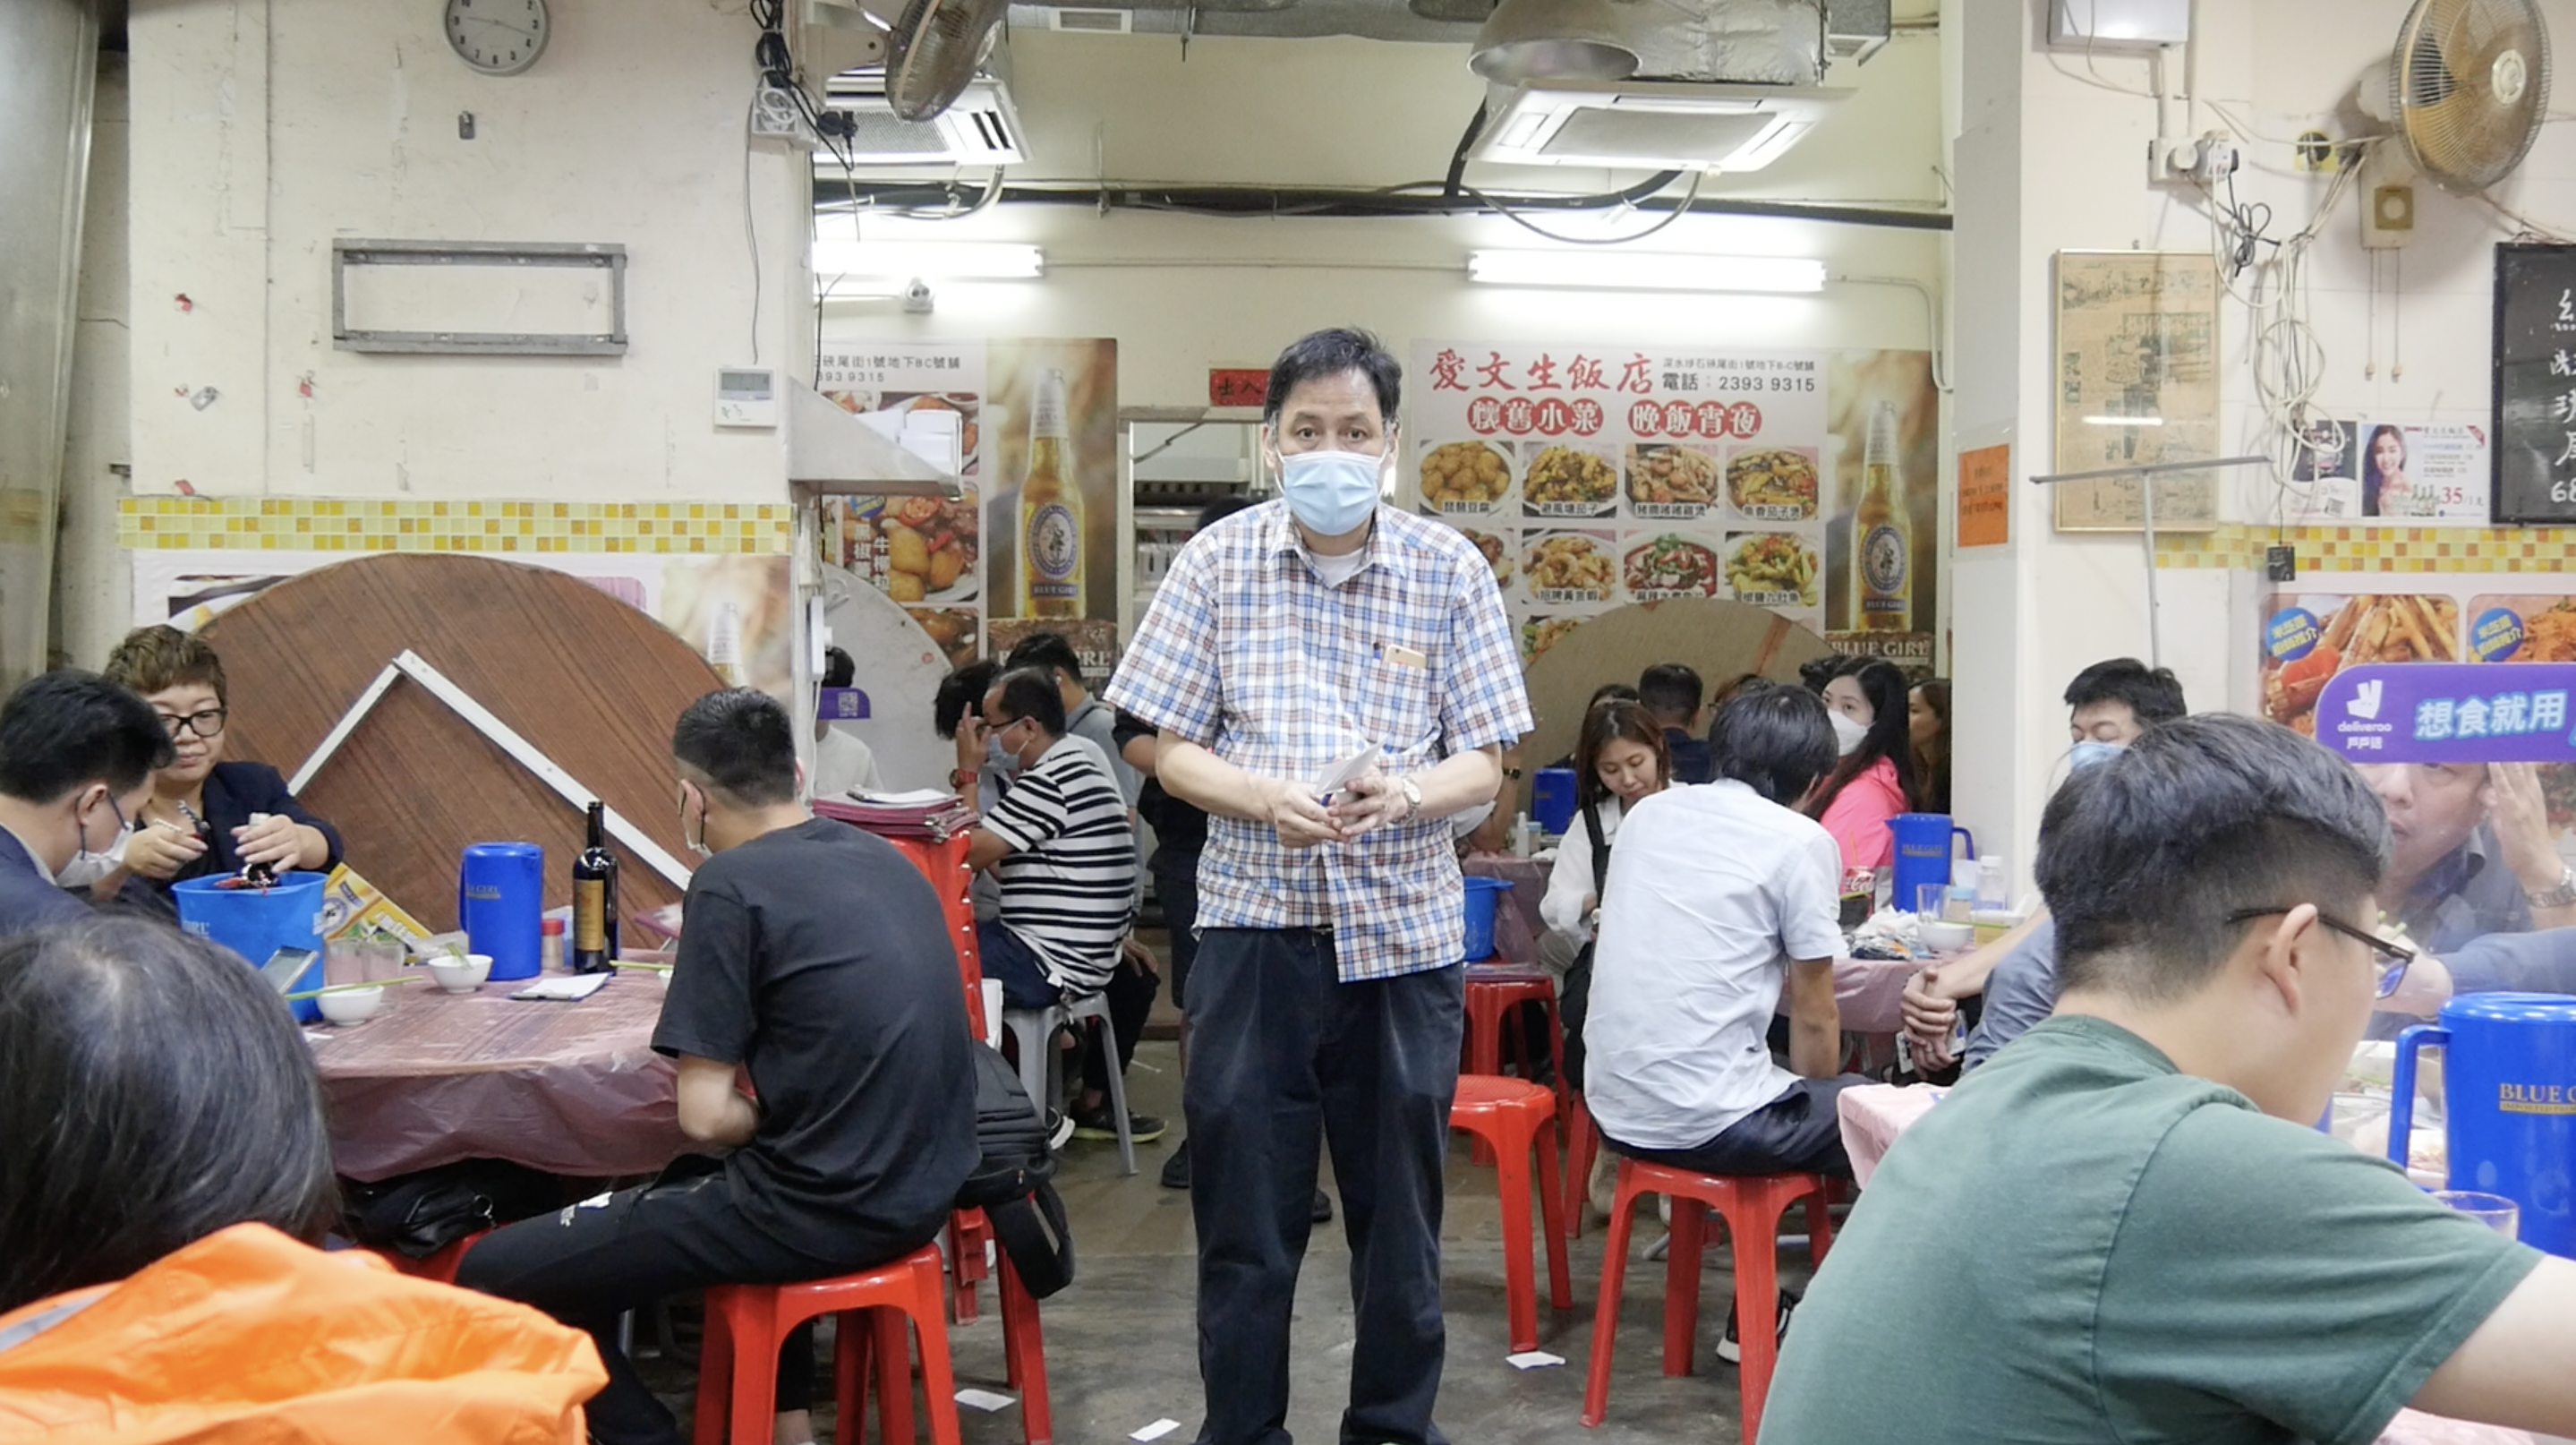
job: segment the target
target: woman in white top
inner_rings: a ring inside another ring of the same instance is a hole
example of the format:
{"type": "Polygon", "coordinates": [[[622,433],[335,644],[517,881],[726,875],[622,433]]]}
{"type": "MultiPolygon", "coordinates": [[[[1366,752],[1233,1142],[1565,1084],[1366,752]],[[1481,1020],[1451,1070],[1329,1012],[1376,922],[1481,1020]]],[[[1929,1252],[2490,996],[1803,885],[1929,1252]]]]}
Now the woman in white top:
{"type": "Polygon", "coordinates": [[[1610,698],[1590,709],[1580,732],[1576,758],[1578,808],[1563,837],[1540,908],[1541,918],[1568,958],[1593,939],[1593,917],[1598,905],[1599,875],[1606,875],[1607,856],[1625,807],[1667,786],[1671,770],[1661,727],[1638,703],[1610,698]],[[1601,845],[1596,867],[1594,832],[1587,820],[1598,817],[1601,845]]]}

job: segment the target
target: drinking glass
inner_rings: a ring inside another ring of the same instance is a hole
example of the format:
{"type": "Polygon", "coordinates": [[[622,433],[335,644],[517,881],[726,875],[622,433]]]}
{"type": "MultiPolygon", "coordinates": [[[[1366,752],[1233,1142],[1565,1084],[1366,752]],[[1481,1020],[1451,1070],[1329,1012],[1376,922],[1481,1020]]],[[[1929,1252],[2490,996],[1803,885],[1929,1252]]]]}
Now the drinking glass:
{"type": "Polygon", "coordinates": [[[2449,1207],[2474,1219],[2510,1239],[2518,1238],[2519,1207],[2513,1200],[2496,1194],[2473,1191],[2436,1190],[2429,1191],[2432,1197],[2449,1207]]]}
{"type": "Polygon", "coordinates": [[[1934,882],[1916,884],[1914,891],[1914,910],[1919,918],[1926,920],[1935,920],[1943,917],[1949,889],[1946,884],[1934,882]]]}

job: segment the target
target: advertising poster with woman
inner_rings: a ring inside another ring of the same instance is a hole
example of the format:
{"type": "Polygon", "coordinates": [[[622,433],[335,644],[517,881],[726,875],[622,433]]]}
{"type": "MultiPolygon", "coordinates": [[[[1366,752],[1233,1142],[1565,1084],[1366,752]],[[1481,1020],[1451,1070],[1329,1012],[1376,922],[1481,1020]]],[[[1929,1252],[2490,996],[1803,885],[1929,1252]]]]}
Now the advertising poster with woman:
{"type": "Polygon", "coordinates": [[[2291,471],[2286,511],[2291,521],[2339,521],[2383,518],[2406,523],[2488,526],[2491,483],[2486,427],[2482,424],[2409,422],[2388,419],[2319,417],[2308,424],[2291,471]]]}

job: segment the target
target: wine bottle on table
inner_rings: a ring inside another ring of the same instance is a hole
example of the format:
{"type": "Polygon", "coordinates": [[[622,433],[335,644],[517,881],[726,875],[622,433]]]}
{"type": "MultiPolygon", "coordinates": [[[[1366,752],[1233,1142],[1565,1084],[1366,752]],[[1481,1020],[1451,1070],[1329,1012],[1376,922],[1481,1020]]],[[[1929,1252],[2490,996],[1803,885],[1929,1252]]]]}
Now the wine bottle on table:
{"type": "Polygon", "coordinates": [[[573,932],[571,966],[575,973],[595,973],[607,970],[617,955],[617,889],[618,859],[605,845],[604,805],[596,800],[589,805],[586,844],[573,863],[573,932]]]}

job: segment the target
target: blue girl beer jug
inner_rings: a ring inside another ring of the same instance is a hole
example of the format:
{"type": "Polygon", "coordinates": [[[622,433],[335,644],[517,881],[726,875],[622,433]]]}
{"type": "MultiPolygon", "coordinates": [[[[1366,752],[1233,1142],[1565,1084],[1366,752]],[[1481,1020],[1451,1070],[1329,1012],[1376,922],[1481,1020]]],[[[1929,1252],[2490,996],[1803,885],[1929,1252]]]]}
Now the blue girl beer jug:
{"type": "Polygon", "coordinates": [[[1530,811],[1533,819],[1544,832],[1560,836],[1566,832],[1578,805],[1575,769],[1551,767],[1538,769],[1533,775],[1530,811]]]}
{"type": "Polygon", "coordinates": [[[492,958],[489,979],[500,981],[534,978],[540,971],[540,940],[544,871],[542,847],[531,842],[479,843],[465,848],[460,867],[458,913],[472,952],[492,958]]]}
{"type": "Polygon", "coordinates": [[[2520,1206],[2519,1239],[2556,1256],[2576,1258],[2576,1187],[2571,1187],[2571,1168],[2576,1168],[2576,997],[2523,993],[2481,993],[2453,997],[2440,1010],[2440,1024],[2412,1026],[2399,1035],[2393,1082],[2395,1099],[2389,1135],[2389,1158],[2401,1166],[2407,1162],[2418,1050],[2428,1045],[2442,1047],[2449,1188],[2500,1194],[2520,1206]]]}
{"type": "MultiPolygon", "coordinates": [[[[281,948],[311,949],[314,959],[290,986],[288,992],[314,989],[323,986],[323,920],[325,875],[315,872],[286,872],[269,887],[227,887],[235,881],[231,875],[216,875],[181,881],[173,886],[172,895],[183,930],[233,951],[256,968],[265,964],[281,948]]],[[[304,1022],[320,1021],[319,1006],[309,998],[291,1004],[295,1017],[304,1022]]]]}
{"type": "Polygon", "coordinates": [[[1972,835],[1946,814],[1904,813],[1886,821],[1893,835],[1892,901],[1896,908],[1911,909],[1918,885],[1933,884],[1947,888],[1953,880],[1953,839],[1966,840],[1966,857],[1973,861],[1977,855],[1972,835]]]}

